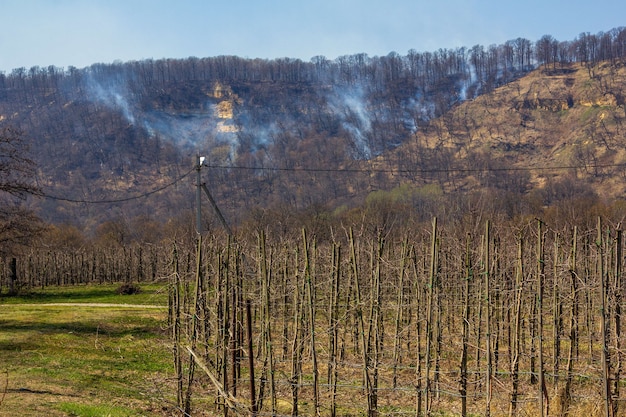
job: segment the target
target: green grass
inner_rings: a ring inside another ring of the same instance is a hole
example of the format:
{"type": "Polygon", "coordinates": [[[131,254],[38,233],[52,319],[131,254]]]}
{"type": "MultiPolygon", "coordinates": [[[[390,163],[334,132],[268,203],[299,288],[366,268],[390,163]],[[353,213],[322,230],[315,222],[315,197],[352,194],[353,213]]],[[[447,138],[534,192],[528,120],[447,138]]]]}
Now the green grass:
{"type": "Polygon", "coordinates": [[[138,413],[125,407],[101,405],[95,405],[97,406],[72,403],[68,402],[59,404],[59,409],[69,414],[69,416],[82,417],[122,417],[141,416],[138,413]]]}
{"type": "Polygon", "coordinates": [[[172,384],[173,364],[167,329],[166,289],[159,286],[142,286],[143,293],[132,295],[116,295],[114,285],[53,288],[35,291],[19,297],[0,298],[0,398],[4,392],[4,399],[0,399],[0,416],[112,416],[164,416],[176,391],[172,384]],[[87,303],[108,303],[112,306],[91,306],[87,303]],[[164,308],[150,308],[153,304],[164,308]],[[56,303],[73,303],[70,305],[60,305],[56,303]]]}
{"type": "Polygon", "coordinates": [[[17,296],[10,297],[6,295],[0,295],[0,304],[15,304],[32,303],[36,304],[57,303],[101,303],[124,304],[163,305],[167,306],[167,286],[164,284],[140,284],[141,293],[129,295],[120,295],[115,292],[120,286],[120,284],[107,284],[105,285],[87,285],[58,287],[58,286],[25,290],[17,296]]]}

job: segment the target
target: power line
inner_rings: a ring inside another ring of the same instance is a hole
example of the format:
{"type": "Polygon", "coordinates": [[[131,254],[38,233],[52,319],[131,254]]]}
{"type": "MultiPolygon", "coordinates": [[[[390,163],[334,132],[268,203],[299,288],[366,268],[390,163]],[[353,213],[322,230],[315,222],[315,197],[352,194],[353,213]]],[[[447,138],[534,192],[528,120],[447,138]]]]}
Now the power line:
{"type": "Polygon", "coordinates": [[[44,192],[35,195],[37,195],[48,199],[73,203],[94,204],[108,204],[125,202],[144,198],[164,190],[173,186],[188,176],[195,168],[193,168],[171,182],[153,190],[138,195],[115,199],[92,200],[82,199],[75,199],[51,195],[44,192]]]}
{"type": "MultiPolygon", "coordinates": [[[[431,168],[427,169],[421,168],[410,169],[392,168],[320,168],[298,167],[270,167],[264,166],[260,167],[235,165],[212,165],[204,163],[203,167],[214,169],[254,171],[291,172],[324,173],[376,173],[399,174],[420,174],[453,173],[498,172],[509,172],[553,171],[579,169],[626,168],[626,163],[612,164],[592,164],[581,166],[570,165],[550,166],[520,167],[511,166],[507,167],[463,168],[431,168]]],[[[138,195],[114,199],[91,200],[85,199],[75,199],[48,194],[43,191],[36,195],[52,200],[86,204],[109,204],[125,202],[144,198],[173,186],[185,178],[196,168],[194,167],[171,182],[153,190],[138,195]]]]}
{"type": "Polygon", "coordinates": [[[420,173],[424,174],[437,173],[467,173],[478,172],[535,171],[551,171],[581,169],[591,169],[614,168],[621,167],[626,169],[626,163],[621,163],[617,164],[598,164],[576,165],[545,166],[525,167],[517,167],[513,166],[507,167],[464,168],[430,168],[426,169],[422,168],[411,169],[391,168],[318,168],[296,167],[264,167],[228,165],[213,165],[203,164],[208,168],[217,169],[238,170],[261,171],[270,171],[328,173],[383,173],[406,174],[415,174],[420,173]]]}

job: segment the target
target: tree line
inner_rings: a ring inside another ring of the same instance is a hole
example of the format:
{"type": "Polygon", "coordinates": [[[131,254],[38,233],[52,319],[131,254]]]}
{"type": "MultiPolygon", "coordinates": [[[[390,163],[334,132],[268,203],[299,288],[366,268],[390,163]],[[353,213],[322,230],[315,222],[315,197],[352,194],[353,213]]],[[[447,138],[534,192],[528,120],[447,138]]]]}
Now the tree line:
{"type": "Polygon", "coordinates": [[[596,34],[582,33],[572,41],[558,41],[549,34],[534,42],[524,38],[518,38],[499,45],[464,47],[426,52],[411,50],[404,56],[394,51],[385,56],[371,57],[364,53],[341,56],[331,60],[323,56],[314,56],[309,62],[290,58],[266,59],[251,59],[234,56],[223,56],[200,58],[144,60],[127,62],[97,63],[82,69],[70,66],[66,69],[53,66],[14,69],[9,73],[0,72],[0,100],[29,100],[41,95],[47,96],[66,89],[80,91],[83,79],[88,76],[97,78],[126,77],[135,92],[145,88],[161,88],[172,83],[197,81],[242,82],[256,83],[261,82],[353,84],[364,81],[380,85],[410,83],[419,86],[422,93],[427,93],[440,82],[451,77],[461,77],[467,84],[477,84],[483,93],[501,83],[508,82],[520,73],[540,65],[579,63],[592,66],[602,61],[614,62],[626,57],[626,28],[620,27],[596,34]]]}

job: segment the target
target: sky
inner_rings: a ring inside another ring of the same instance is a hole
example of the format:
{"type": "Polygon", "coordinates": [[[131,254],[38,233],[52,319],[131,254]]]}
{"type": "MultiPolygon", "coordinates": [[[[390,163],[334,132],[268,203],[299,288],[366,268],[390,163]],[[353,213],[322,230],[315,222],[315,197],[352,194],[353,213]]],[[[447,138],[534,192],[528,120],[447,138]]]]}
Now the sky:
{"type": "Polygon", "coordinates": [[[340,56],[364,53],[370,56],[382,56],[394,52],[404,55],[411,49],[422,52],[440,49],[498,44],[521,37],[534,42],[548,34],[560,41],[573,40],[584,31],[595,34],[626,26],[626,2],[619,0],[588,1],[583,0],[318,0],[0,0],[0,71],[9,74],[14,68],[52,65],[66,69],[71,66],[82,68],[92,64],[148,59],[202,57],[234,55],[244,58],[296,58],[307,61],[316,56],[323,56],[332,60],[340,56]]]}

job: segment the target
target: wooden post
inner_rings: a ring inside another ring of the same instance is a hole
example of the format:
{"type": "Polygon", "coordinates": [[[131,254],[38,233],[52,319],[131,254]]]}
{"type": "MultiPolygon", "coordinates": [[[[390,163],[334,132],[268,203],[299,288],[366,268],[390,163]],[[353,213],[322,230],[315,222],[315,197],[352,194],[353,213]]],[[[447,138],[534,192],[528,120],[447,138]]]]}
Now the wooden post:
{"type": "Polygon", "coordinates": [[[611,403],[610,380],[610,360],[608,342],[607,320],[608,294],[608,289],[605,269],[604,266],[604,246],[602,234],[602,225],[601,218],[598,216],[597,227],[597,239],[596,243],[598,251],[597,268],[597,272],[600,276],[601,288],[601,328],[602,350],[602,368],[604,407],[605,416],[610,417],[612,409],[611,403]]]}
{"type": "Polygon", "coordinates": [[[400,327],[403,320],[403,315],[404,307],[403,309],[404,291],[404,280],[407,256],[408,256],[408,242],[406,237],[402,244],[401,265],[400,263],[399,278],[397,291],[397,307],[395,321],[394,348],[393,349],[393,367],[392,384],[393,388],[397,388],[397,369],[399,360],[400,352],[399,353],[401,343],[400,332],[400,327]]]}
{"type": "Polygon", "coordinates": [[[181,354],[180,350],[181,336],[181,284],[180,279],[177,248],[174,246],[172,263],[173,267],[173,281],[171,284],[171,289],[169,299],[169,318],[172,328],[174,365],[176,377],[177,397],[177,407],[182,410],[183,404],[183,372],[181,354]]]}
{"type": "MultiPolygon", "coordinates": [[[[298,416],[299,411],[298,409],[299,387],[302,367],[301,360],[304,349],[304,341],[303,328],[304,314],[303,310],[304,300],[304,278],[301,287],[298,281],[297,273],[294,280],[293,297],[293,329],[292,352],[292,365],[290,381],[292,396],[292,416],[298,416]]],[[[298,266],[299,253],[296,246],[296,258],[294,264],[298,266]]]]}
{"type": "Polygon", "coordinates": [[[251,411],[251,416],[256,417],[257,413],[257,405],[256,401],[254,367],[253,340],[252,328],[252,324],[251,301],[247,298],[246,303],[247,334],[248,344],[249,374],[250,393],[251,411]]]}
{"type": "Polygon", "coordinates": [[[486,319],[485,317],[486,331],[485,345],[487,365],[486,382],[486,403],[485,416],[489,417],[491,412],[492,390],[492,364],[491,317],[491,294],[490,283],[491,255],[490,250],[491,238],[490,234],[491,228],[490,222],[488,219],[485,225],[484,268],[484,296],[486,319]]]}
{"type": "Polygon", "coordinates": [[[426,370],[426,410],[427,416],[430,416],[432,412],[431,407],[432,405],[430,371],[431,365],[431,352],[433,325],[433,313],[434,289],[436,282],[436,275],[437,269],[436,262],[437,228],[437,218],[435,217],[432,222],[431,251],[431,260],[429,276],[428,299],[427,313],[428,315],[426,327],[426,356],[425,360],[426,370]]]}
{"type": "Polygon", "coordinates": [[[331,390],[331,404],[330,411],[331,417],[336,417],[336,405],[338,374],[338,344],[339,314],[338,305],[339,298],[341,267],[341,248],[339,244],[333,243],[331,282],[331,287],[329,307],[329,322],[330,326],[329,337],[329,355],[328,380],[331,390]]]}
{"type": "Polygon", "coordinates": [[[359,270],[357,258],[356,245],[354,238],[353,230],[350,228],[349,233],[351,255],[351,263],[352,267],[355,297],[355,305],[356,325],[358,332],[358,343],[360,346],[363,363],[363,382],[366,388],[367,393],[369,394],[371,387],[371,379],[369,369],[369,355],[366,348],[364,321],[361,300],[361,296],[359,278],[359,270]]]}
{"type": "Polygon", "coordinates": [[[616,361],[613,382],[613,387],[612,398],[614,399],[612,412],[614,416],[618,416],[619,406],[619,391],[622,368],[621,335],[621,316],[622,286],[621,277],[623,252],[622,245],[622,230],[617,230],[615,256],[615,273],[613,289],[614,291],[614,323],[615,355],[616,361]]]}
{"type": "Polygon", "coordinates": [[[544,274],[544,263],[543,234],[542,221],[538,219],[537,264],[537,296],[536,300],[537,304],[538,341],[538,377],[539,387],[538,391],[539,399],[539,404],[541,411],[541,417],[544,417],[545,413],[545,405],[547,401],[544,374],[543,343],[543,296],[544,274]]]}
{"type": "MultiPolygon", "coordinates": [[[[196,276],[194,301],[193,310],[191,317],[191,334],[189,343],[192,352],[195,352],[198,338],[199,316],[199,304],[203,295],[202,292],[202,282],[203,278],[202,267],[202,236],[198,234],[197,246],[196,269],[196,276]]],[[[184,411],[187,415],[191,413],[191,403],[192,387],[195,375],[195,361],[192,354],[190,352],[188,377],[184,405],[184,411]]]]}
{"type": "Polygon", "coordinates": [[[468,354],[469,332],[470,300],[471,281],[473,277],[473,272],[470,248],[471,237],[469,232],[466,237],[465,260],[465,287],[463,313],[462,349],[460,369],[460,386],[459,390],[461,397],[462,404],[461,409],[461,417],[467,417],[467,387],[468,377],[467,360],[468,354]]]}
{"type": "Polygon", "coordinates": [[[555,233],[554,249],[553,278],[552,308],[553,312],[553,371],[554,387],[555,391],[558,391],[560,366],[561,346],[561,336],[563,324],[562,315],[562,302],[560,293],[558,268],[561,250],[560,249],[559,235],[555,233]]]}
{"type": "Polygon", "coordinates": [[[578,319],[579,301],[578,289],[577,256],[577,227],[574,227],[573,233],[571,254],[569,271],[571,280],[571,296],[572,302],[570,316],[570,332],[569,336],[570,342],[568,357],[566,378],[566,382],[561,395],[561,417],[568,415],[568,410],[571,399],[571,389],[573,378],[574,362],[578,344],[578,319]]]}
{"type": "Polygon", "coordinates": [[[515,272],[516,279],[515,284],[515,314],[514,318],[515,322],[515,328],[513,356],[511,367],[511,380],[512,384],[511,397],[509,412],[510,417],[517,415],[517,409],[519,382],[519,366],[521,351],[521,330],[522,320],[521,313],[523,282],[524,273],[523,266],[523,238],[521,233],[518,238],[517,252],[517,256],[515,272]]]}
{"type": "Polygon", "coordinates": [[[311,351],[313,366],[313,387],[315,415],[320,417],[319,379],[319,375],[316,344],[315,331],[315,308],[314,299],[315,301],[314,287],[312,281],[312,275],[308,240],[307,237],[306,230],[303,228],[303,238],[305,262],[305,277],[307,285],[307,292],[310,333],[311,351]]]}

